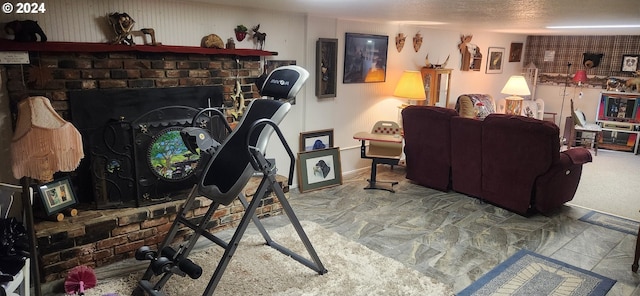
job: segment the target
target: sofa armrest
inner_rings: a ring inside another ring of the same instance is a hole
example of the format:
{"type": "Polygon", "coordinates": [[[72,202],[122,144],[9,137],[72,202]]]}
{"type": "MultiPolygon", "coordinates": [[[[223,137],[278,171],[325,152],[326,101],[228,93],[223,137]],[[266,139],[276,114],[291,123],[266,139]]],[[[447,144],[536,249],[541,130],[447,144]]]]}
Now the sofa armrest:
{"type": "Polygon", "coordinates": [[[573,164],[584,164],[590,162],[592,162],[592,156],[589,150],[585,148],[581,147],[577,147],[577,148],[570,149],[562,152],[560,153],[567,155],[573,164]]]}

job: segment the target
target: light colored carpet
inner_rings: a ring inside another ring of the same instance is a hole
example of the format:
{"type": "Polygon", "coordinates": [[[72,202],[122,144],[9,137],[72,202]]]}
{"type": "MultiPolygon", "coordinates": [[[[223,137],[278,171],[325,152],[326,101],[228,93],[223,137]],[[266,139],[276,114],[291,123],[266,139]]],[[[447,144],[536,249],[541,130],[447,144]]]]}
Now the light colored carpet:
{"type": "Polygon", "coordinates": [[[581,179],[577,191],[573,200],[568,203],[569,204],[629,219],[640,222],[640,155],[634,155],[633,153],[599,149],[597,156],[593,156],[593,162],[584,165],[581,179]]]}
{"type": "MultiPolygon", "coordinates": [[[[314,223],[304,221],[303,226],[324,265],[328,269],[328,273],[321,275],[270,247],[265,245],[262,237],[258,235],[245,235],[228,267],[215,291],[215,295],[454,295],[449,287],[405,266],[399,262],[379,254],[355,242],[349,241],[345,238],[314,223]]],[[[201,295],[216,267],[224,249],[214,246],[204,250],[192,253],[189,258],[203,267],[204,273],[198,280],[194,280],[174,275],[162,290],[168,295],[201,295]]],[[[98,285],[86,291],[87,296],[115,293],[121,296],[130,295],[141,276],[141,272],[136,272],[128,276],[108,279],[98,279],[98,285]]],[[[292,226],[288,225],[274,230],[267,229],[273,240],[291,249],[302,256],[307,253],[292,226]]]]}

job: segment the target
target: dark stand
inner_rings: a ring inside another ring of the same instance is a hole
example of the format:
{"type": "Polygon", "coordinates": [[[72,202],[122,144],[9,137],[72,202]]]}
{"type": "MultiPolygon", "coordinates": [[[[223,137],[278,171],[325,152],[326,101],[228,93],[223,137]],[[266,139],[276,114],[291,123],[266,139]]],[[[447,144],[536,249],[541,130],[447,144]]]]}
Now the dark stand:
{"type": "Polygon", "coordinates": [[[40,271],[38,258],[37,241],[34,226],[34,218],[32,206],[32,195],[30,192],[31,178],[27,177],[23,177],[21,181],[22,185],[22,205],[25,215],[25,226],[26,224],[29,239],[31,263],[31,273],[33,281],[33,287],[36,296],[41,296],[40,271]]]}
{"type": "Polygon", "coordinates": [[[384,158],[368,156],[366,153],[366,149],[365,140],[361,140],[361,158],[372,159],[371,172],[370,178],[368,179],[369,185],[363,189],[374,189],[390,191],[390,192],[395,193],[393,186],[399,183],[396,181],[380,181],[376,180],[377,170],[377,166],[378,164],[399,165],[399,159],[395,158],[384,158]],[[390,187],[383,187],[378,185],[378,183],[385,183],[390,184],[390,187]]]}

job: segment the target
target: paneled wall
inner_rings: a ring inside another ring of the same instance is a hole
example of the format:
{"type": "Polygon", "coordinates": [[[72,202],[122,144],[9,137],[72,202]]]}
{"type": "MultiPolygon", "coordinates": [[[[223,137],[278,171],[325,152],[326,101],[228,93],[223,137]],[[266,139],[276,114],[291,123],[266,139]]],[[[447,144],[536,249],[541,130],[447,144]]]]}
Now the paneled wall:
{"type": "Polygon", "coordinates": [[[583,64],[583,53],[603,54],[600,64],[596,67],[587,70],[587,75],[631,77],[630,72],[621,72],[622,59],[623,55],[640,55],[640,36],[636,35],[618,35],[614,36],[528,36],[526,44],[524,64],[527,65],[532,62],[539,68],[541,73],[567,73],[567,63],[573,64],[569,73],[573,74],[577,69],[587,69],[583,64]],[[545,61],[545,52],[554,52],[554,57],[552,61],[545,61]]]}

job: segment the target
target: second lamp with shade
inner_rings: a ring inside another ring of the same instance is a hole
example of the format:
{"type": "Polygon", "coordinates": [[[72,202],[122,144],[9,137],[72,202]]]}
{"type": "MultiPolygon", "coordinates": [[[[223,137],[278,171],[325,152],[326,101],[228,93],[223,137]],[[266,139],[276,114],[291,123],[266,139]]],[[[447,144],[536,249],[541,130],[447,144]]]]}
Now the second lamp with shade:
{"type": "MultiPolygon", "coordinates": [[[[420,71],[404,71],[394,91],[393,95],[397,97],[404,98],[409,100],[418,101],[417,104],[422,105],[426,98],[423,80],[420,71]]],[[[404,104],[401,108],[407,107],[404,104]]]]}
{"type": "MultiPolygon", "coordinates": [[[[410,71],[406,70],[408,71],[404,71],[395,89],[393,94],[394,96],[410,100],[411,101],[417,101],[417,104],[423,105],[426,97],[423,80],[420,71],[410,71]]],[[[404,108],[408,106],[408,104],[403,104],[398,107],[398,122],[401,127],[402,125],[402,118],[401,113],[404,108]]]]}
{"type": "Polygon", "coordinates": [[[511,96],[505,98],[505,114],[520,115],[522,111],[523,99],[521,96],[527,96],[531,94],[531,93],[526,80],[524,76],[516,75],[511,76],[503,88],[501,93],[506,94],[511,96]]]}

